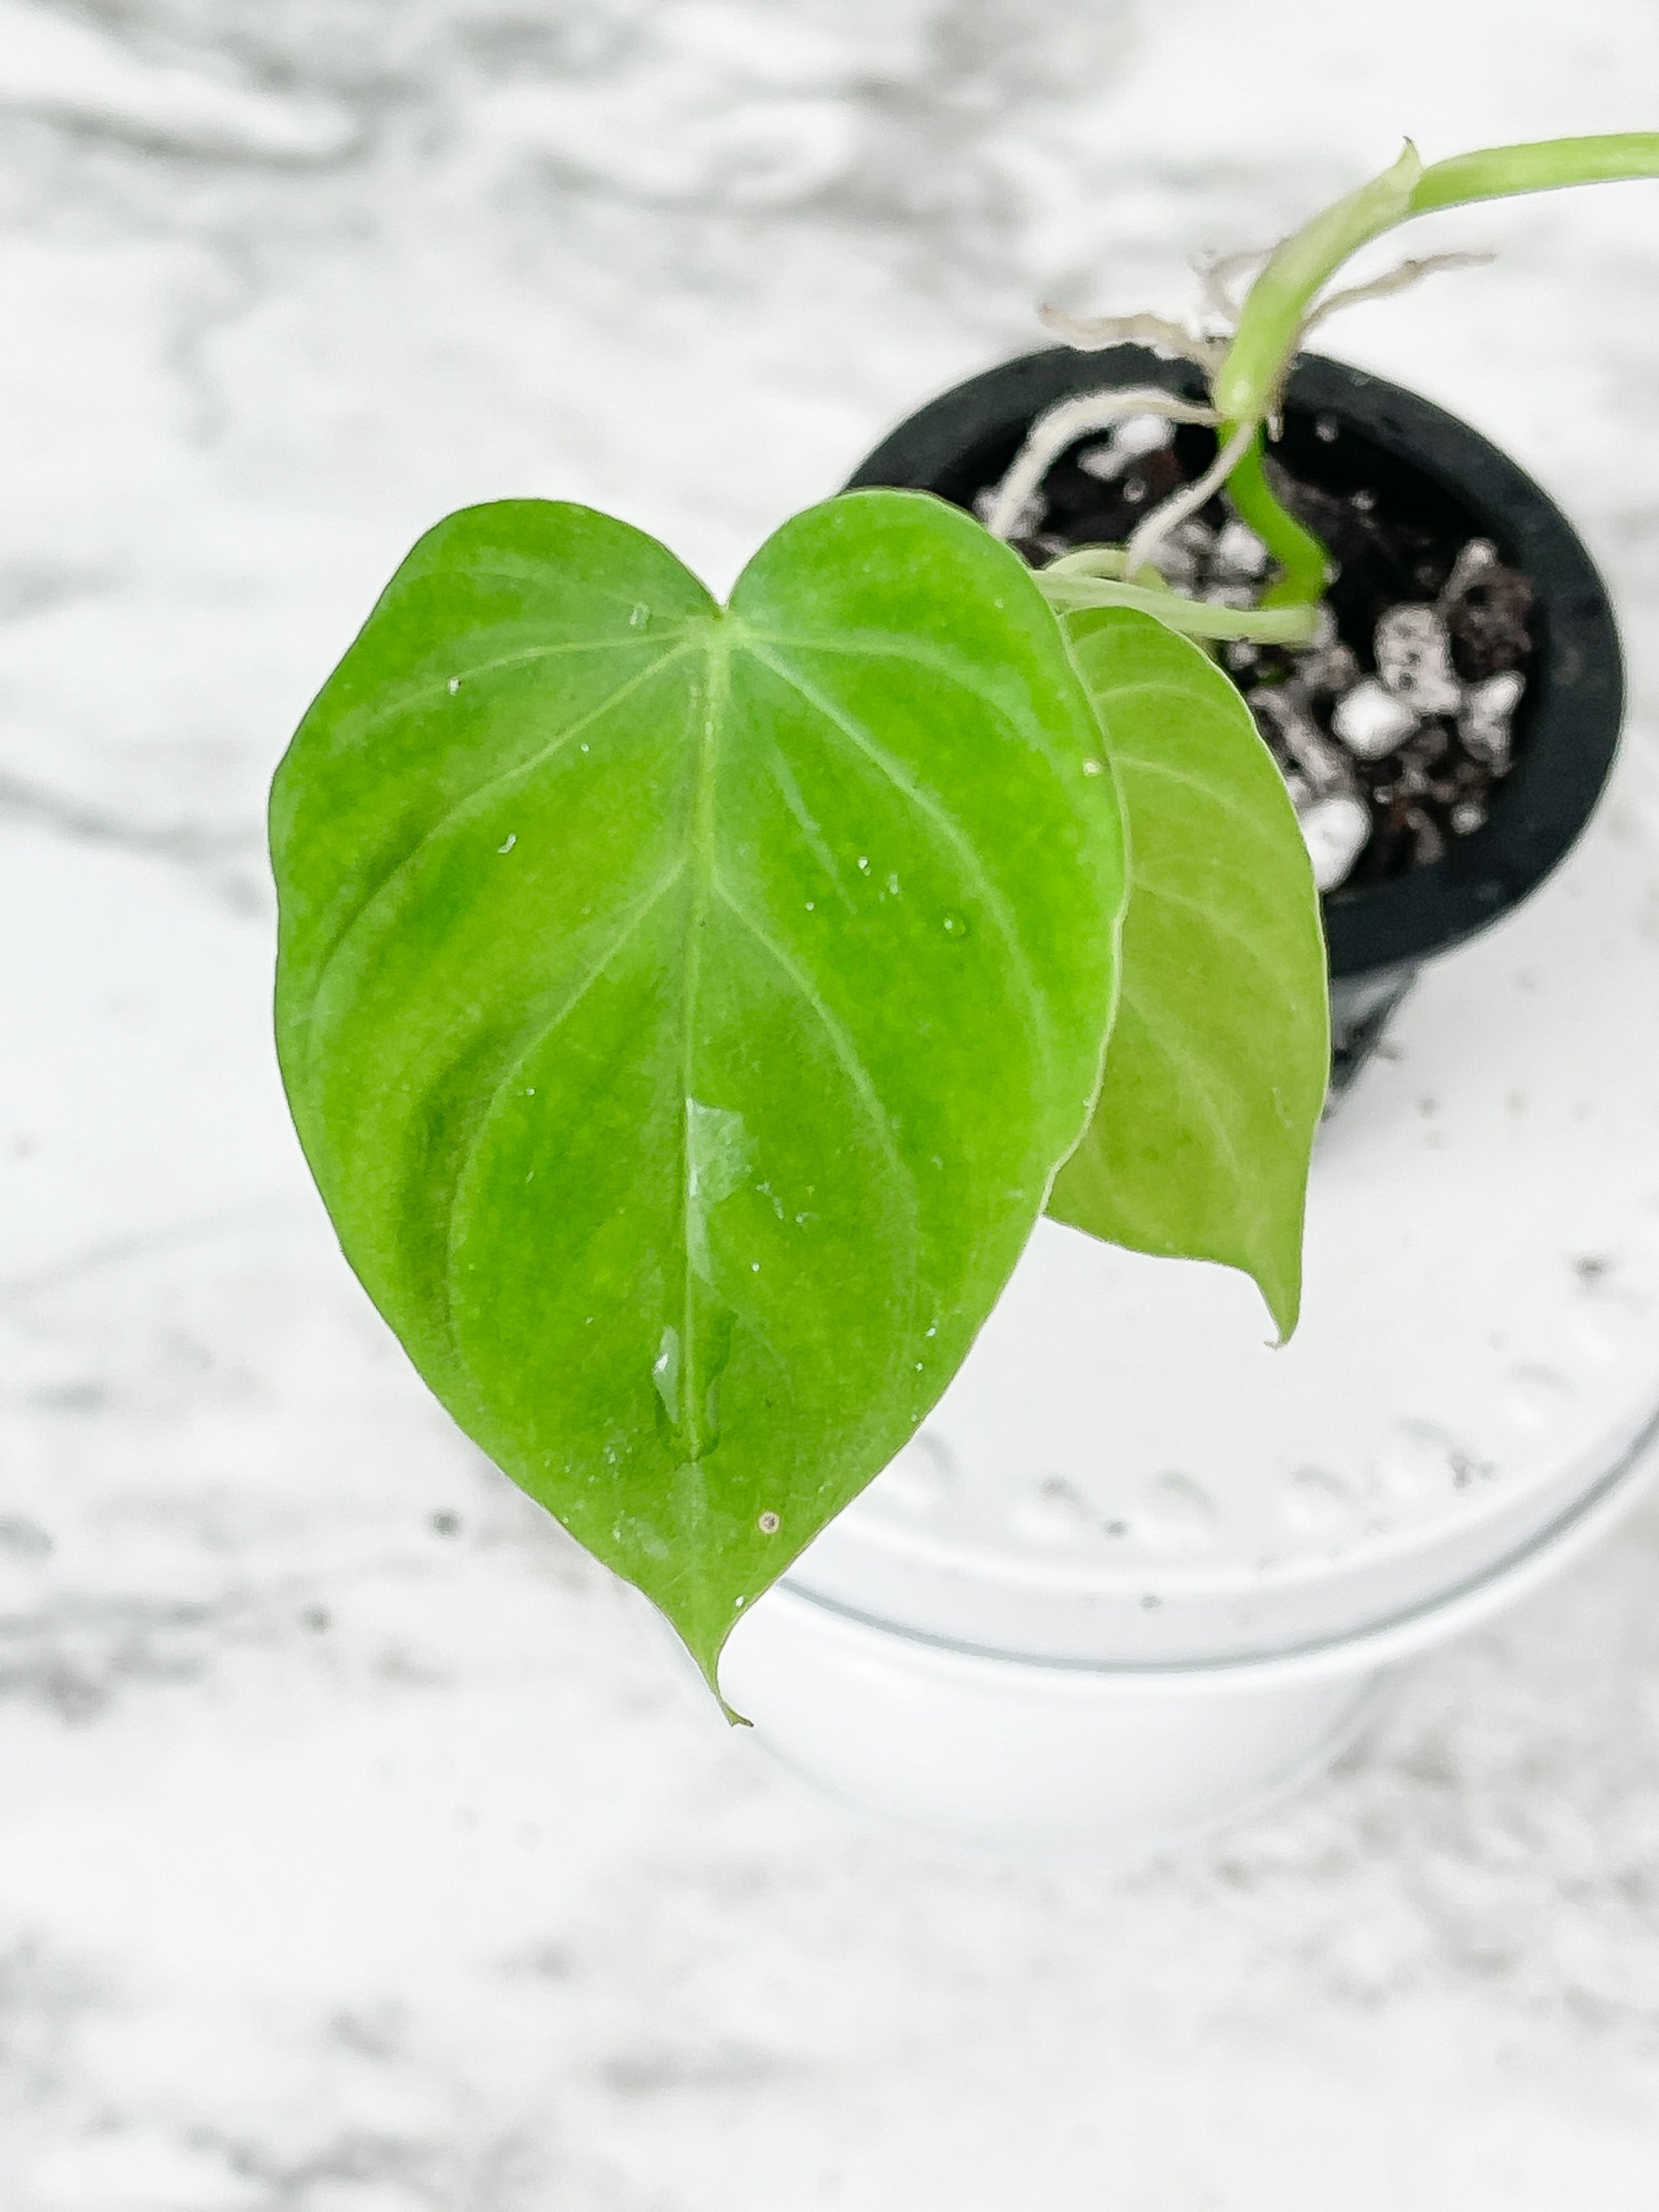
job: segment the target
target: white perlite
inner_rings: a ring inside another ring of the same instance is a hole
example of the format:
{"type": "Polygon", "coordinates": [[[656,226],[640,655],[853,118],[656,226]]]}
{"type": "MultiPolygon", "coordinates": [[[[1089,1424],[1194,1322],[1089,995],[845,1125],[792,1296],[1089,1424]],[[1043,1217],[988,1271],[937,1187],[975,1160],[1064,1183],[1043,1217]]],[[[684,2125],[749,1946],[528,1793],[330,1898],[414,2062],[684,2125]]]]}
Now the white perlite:
{"type": "Polygon", "coordinates": [[[1319,727],[1299,687],[1289,684],[1256,686],[1247,694],[1247,701],[1260,726],[1269,726],[1277,742],[1275,750],[1287,755],[1304,781],[1308,799],[1311,801],[1335,792],[1352,793],[1357,789],[1353,772],[1341,750],[1319,727]]]}
{"type": "MultiPolygon", "coordinates": [[[[1047,517],[1048,500],[1040,490],[1034,490],[1024,496],[1008,520],[1006,535],[1012,537],[1034,537],[1041,531],[1047,517]]],[[[997,494],[994,489],[986,489],[975,495],[973,503],[974,512],[980,521],[989,527],[996,507],[997,494]]]]}
{"type": "Polygon", "coordinates": [[[1353,771],[1341,749],[1320,729],[1298,685],[1254,688],[1247,696],[1259,725],[1270,728],[1309,853],[1316,885],[1322,892],[1336,888],[1347,878],[1372,832],[1370,810],[1357,787],[1353,771]]]}
{"type": "Polygon", "coordinates": [[[1215,572],[1218,575],[1246,580],[1259,580],[1266,574],[1269,555],[1265,543],[1245,525],[1234,518],[1224,524],[1214,543],[1213,561],[1215,572]]]}
{"type": "Polygon", "coordinates": [[[1509,768],[1511,741],[1510,721],[1525,685],[1522,673],[1505,670],[1468,689],[1458,720],[1459,734],[1470,754],[1501,775],[1509,768]]]}
{"type": "Polygon", "coordinates": [[[1397,748],[1419,726],[1419,716],[1413,707],[1373,677],[1358,682],[1339,700],[1332,714],[1332,730],[1351,754],[1362,760],[1376,761],[1397,748]]]}
{"type": "Polygon", "coordinates": [[[1077,456],[1078,468],[1097,480],[1108,483],[1119,479],[1131,462],[1166,447],[1173,441],[1174,424],[1158,416],[1141,415],[1130,416],[1115,425],[1107,438],[1082,450],[1077,456]]]}
{"type": "Polygon", "coordinates": [[[1468,541],[1460,551],[1437,603],[1443,612],[1458,601],[1499,565],[1496,547],[1490,539],[1477,538],[1468,541]]]}
{"type": "Polygon", "coordinates": [[[1349,647],[1340,641],[1316,647],[1297,657],[1297,678],[1310,696],[1321,697],[1345,694],[1362,680],[1358,659],[1349,647]]]}
{"type": "Polygon", "coordinates": [[[1355,793],[1339,790],[1298,810],[1298,820],[1310,855],[1316,886],[1322,892],[1336,888],[1346,878],[1372,833],[1370,811],[1364,801],[1355,793]]]}
{"type": "Polygon", "coordinates": [[[1380,619],[1374,632],[1378,672],[1385,687],[1424,715],[1455,712],[1462,700],[1462,688],[1452,666],[1449,633],[1437,609],[1427,605],[1407,605],[1392,608],[1380,619]]]}
{"type": "Polygon", "coordinates": [[[1204,523],[1190,520],[1177,527],[1157,549],[1154,565],[1176,589],[1196,595],[1202,580],[1212,573],[1216,534],[1204,523]]]}

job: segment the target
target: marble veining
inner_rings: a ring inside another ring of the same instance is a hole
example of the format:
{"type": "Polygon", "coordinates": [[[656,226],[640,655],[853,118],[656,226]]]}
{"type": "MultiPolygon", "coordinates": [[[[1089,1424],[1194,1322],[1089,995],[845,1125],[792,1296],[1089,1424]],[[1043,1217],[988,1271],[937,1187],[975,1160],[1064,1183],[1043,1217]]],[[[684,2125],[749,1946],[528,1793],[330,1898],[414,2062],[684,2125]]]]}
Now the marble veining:
{"type": "MultiPolygon", "coordinates": [[[[1396,2212],[1401,2205],[1647,2212],[1659,2139],[1659,1519],[1651,1510],[1557,1589],[1422,1668],[1336,1777],[1220,1843],[1128,1875],[1030,1874],[929,1860],[845,1825],[720,1726],[639,1608],[453,1434],[345,1273],[294,1152],[265,1038],[270,926],[260,805],[284,736],[412,537],[446,507],[512,491],[589,499],[660,533],[716,586],[924,394],[1039,337],[1033,307],[1181,308],[1189,251],[1263,241],[1418,133],[1425,149],[1638,122],[1659,40],[1646,0],[1361,11],[1266,0],[0,0],[0,2194],[8,2212],[673,2212],[792,2206],[1048,2205],[1060,2212],[1396,2212]]],[[[1340,348],[1474,416],[1565,499],[1607,573],[1625,619],[1638,717],[1659,705],[1659,450],[1654,429],[1655,186],[1447,220],[1437,245],[1498,245],[1499,262],[1342,325],[1340,348]]],[[[1174,1462],[1152,1507],[1182,1544],[1211,1526],[1174,1462]]],[[[1584,1346],[1651,1324],[1587,1279],[1584,1346]]],[[[1556,1382],[1517,1372],[1504,1419],[1548,1423],[1556,1382]]],[[[1062,1546],[1079,1516],[1035,1470],[1029,1509],[1062,1546]]],[[[1438,1445],[1403,1437],[1389,1479],[1419,1480],[1438,1445]]],[[[920,1464],[915,1505],[949,1492],[950,1469],[920,1464]]],[[[1327,1510],[1313,1468],[1297,1475],[1302,1510],[1327,1510]]]]}

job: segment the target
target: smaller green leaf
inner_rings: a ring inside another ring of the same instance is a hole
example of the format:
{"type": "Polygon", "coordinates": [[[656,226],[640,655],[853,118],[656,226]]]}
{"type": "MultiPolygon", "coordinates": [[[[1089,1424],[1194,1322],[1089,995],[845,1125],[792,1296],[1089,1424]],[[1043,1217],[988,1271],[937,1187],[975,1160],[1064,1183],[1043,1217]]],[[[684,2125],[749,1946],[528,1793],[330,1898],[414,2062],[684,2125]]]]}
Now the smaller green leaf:
{"type": "Polygon", "coordinates": [[[1066,625],[1118,781],[1129,832],[1131,895],[1124,924],[1120,1003],[1096,1110],[1085,1138],[1055,1179],[1048,1214],[1106,1240],[1155,1255],[1207,1259],[1241,1268],[1256,1280],[1284,1340],[1298,1317],[1307,1167],[1328,1085],[1330,1053],[1327,969],[1317,896],[1300,829],[1279,773],[1237,690],[1200,648],[1149,616],[1116,608],[1071,617],[1066,625]]]}

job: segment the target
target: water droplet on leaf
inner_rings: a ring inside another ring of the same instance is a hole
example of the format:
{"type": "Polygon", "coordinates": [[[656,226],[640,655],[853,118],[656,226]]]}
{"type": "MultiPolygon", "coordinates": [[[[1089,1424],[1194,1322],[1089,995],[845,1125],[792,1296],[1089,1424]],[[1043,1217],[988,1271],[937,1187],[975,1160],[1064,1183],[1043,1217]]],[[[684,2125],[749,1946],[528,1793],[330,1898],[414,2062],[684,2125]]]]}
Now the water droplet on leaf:
{"type": "Polygon", "coordinates": [[[671,1326],[665,1326],[659,1351],[652,1369],[653,1383],[672,1421],[678,1424],[679,1409],[678,1400],[679,1333],[671,1326]]]}

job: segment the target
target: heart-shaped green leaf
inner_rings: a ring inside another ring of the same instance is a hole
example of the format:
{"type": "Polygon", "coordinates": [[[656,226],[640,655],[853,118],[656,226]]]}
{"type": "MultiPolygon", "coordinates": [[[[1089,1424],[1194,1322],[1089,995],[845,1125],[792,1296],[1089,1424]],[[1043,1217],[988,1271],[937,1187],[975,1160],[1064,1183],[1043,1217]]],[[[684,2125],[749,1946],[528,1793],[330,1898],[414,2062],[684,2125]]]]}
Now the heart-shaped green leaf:
{"type": "Polygon", "coordinates": [[[1239,693],[1198,647],[1147,615],[1114,608],[1068,617],[1073,651],[1103,729],[1128,824],[1133,889],[1123,928],[1121,994],[1097,1106],[1086,1137],[1057,1177],[1048,1212],[1102,1238],[1152,1254],[1221,1261],[1254,1276],[1284,1338],[1298,1317],[1307,1172],[1331,1064],[1327,972],[1317,897],[1304,844],[1281,776],[1239,693]]]}
{"type": "Polygon", "coordinates": [[[571,505],[510,501],[453,515],[417,544],[306,719],[277,775],[271,830],[282,911],[277,1014],[282,1064],[303,1144],[349,1261],[439,1397],[501,1465],[670,1616],[710,1678],[735,1616],[901,1447],[945,1387],[1001,1288],[1091,1107],[1113,1004],[1124,867],[1118,804],[1096,723],[1057,624],[1019,561],[962,514],[925,495],[881,490],[845,496],[795,518],[761,550],[724,611],[663,547],[623,524],[571,505]]]}

